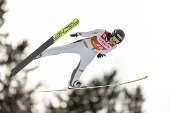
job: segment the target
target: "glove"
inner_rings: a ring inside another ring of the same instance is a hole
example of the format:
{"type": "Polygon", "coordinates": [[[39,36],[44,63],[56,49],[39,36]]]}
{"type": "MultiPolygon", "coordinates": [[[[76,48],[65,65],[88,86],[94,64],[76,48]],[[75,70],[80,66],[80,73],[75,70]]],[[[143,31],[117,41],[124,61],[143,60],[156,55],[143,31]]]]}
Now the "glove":
{"type": "Polygon", "coordinates": [[[97,56],[99,58],[100,58],[102,57],[107,55],[99,53],[97,56]]]}
{"type": "Polygon", "coordinates": [[[75,34],[70,34],[71,37],[77,37],[78,36],[77,33],[73,33],[75,34]]]}

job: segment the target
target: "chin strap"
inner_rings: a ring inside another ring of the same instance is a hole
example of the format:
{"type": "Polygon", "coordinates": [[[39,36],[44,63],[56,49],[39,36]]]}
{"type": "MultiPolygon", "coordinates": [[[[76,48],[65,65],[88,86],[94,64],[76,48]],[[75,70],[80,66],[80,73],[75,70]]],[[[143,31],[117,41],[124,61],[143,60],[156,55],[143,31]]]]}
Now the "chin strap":
{"type": "Polygon", "coordinates": [[[109,32],[107,36],[107,42],[110,41],[111,33],[109,32]]]}

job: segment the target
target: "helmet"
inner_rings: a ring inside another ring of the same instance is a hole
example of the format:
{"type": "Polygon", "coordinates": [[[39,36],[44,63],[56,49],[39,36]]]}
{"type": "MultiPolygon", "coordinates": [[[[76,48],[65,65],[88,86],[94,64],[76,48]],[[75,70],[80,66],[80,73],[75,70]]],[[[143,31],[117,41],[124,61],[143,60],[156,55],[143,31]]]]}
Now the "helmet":
{"type": "Polygon", "coordinates": [[[125,36],[125,34],[123,30],[119,29],[116,29],[112,32],[111,37],[116,43],[117,44],[121,43],[123,40],[125,36]]]}

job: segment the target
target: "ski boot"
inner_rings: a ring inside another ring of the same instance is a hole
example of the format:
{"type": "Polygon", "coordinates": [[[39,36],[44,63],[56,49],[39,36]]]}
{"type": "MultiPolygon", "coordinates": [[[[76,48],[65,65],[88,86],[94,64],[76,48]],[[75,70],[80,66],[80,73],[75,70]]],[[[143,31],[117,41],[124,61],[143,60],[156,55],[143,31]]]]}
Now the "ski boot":
{"type": "Polygon", "coordinates": [[[74,82],[73,86],[69,83],[68,89],[75,88],[85,88],[87,86],[84,86],[81,82],[77,80],[77,81],[74,82]]]}

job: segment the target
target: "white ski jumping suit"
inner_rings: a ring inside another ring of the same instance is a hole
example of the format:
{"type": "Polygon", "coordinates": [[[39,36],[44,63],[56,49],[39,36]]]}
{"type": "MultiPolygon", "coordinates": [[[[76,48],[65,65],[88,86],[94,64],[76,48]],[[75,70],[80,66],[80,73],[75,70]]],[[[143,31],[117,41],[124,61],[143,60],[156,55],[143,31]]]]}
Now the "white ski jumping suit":
{"type": "Polygon", "coordinates": [[[104,54],[116,48],[117,46],[116,44],[114,45],[111,44],[107,38],[109,32],[105,30],[101,29],[97,29],[92,31],[86,32],[77,32],[78,37],[79,36],[86,37],[90,37],[85,39],[84,39],[76,41],[76,42],[66,45],[62,46],[59,46],[45,50],[42,54],[42,57],[51,56],[49,55],[54,55],[62,53],[72,53],[79,54],[80,56],[80,62],[76,69],[75,68],[70,79],[70,83],[73,87],[74,82],[78,80],[79,80],[80,76],[84,71],[87,66],[93,59],[98,53],[103,54],[104,54]]]}

